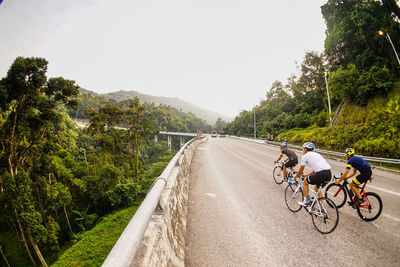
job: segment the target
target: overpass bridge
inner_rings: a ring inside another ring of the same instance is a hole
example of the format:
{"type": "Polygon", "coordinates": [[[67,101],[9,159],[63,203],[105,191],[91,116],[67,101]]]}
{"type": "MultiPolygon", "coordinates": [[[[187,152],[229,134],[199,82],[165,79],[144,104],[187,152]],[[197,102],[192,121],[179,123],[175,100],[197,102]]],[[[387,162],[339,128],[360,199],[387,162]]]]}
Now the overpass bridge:
{"type": "MultiPolygon", "coordinates": [[[[328,235],[319,234],[314,228],[307,213],[303,211],[296,213],[290,212],[285,205],[284,194],[285,184],[277,185],[272,178],[273,161],[279,156],[279,148],[259,140],[228,138],[197,138],[184,145],[153,185],[147,196],[102,266],[270,266],[339,265],[400,266],[400,173],[376,168],[373,172],[374,179],[367,186],[367,191],[377,192],[383,200],[383,213],[375,222],[366,222],[361,220],[354,209],[348,206],[341,208],[339,224],[336,230],[328,235]]],[[[335,159],[327,159],[335,175],[345,170],[345,162],[335,159]]]]}
{"type": "MultiPolygon", "coordinates": [[[[175,132],[161,131],[156,134],[154,134],[154,139],[157,143],[159,139],[158,137],[161,136],[166,136],[167,138],[168,145],[170,150],[172,149],[172,138],[174,137],[179,138],[179,143],[181,148],[185,144],[185,140],[189,140],[193,138],[203,136],[203,135],[202,131],[198,131],[195,133],[189,133],[175,132]]],[[[73,120],[76,125],[80,128],[84,128],[89,126],[89,122],[86,120],[73,120]]],[[[126,130],[126,128],[120,127],[114,127],[115,129],[119,129],[126,130]]]]}

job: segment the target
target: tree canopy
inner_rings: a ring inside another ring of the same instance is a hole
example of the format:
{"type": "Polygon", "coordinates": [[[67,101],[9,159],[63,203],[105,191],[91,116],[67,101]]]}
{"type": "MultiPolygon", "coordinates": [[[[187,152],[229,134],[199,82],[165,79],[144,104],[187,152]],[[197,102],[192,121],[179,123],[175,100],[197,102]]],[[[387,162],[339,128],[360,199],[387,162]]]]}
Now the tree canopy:
{"type": "Polygon", "coordinates": [[[322,127],[328,125],[329,119],[328,112],[327,83],[330,93],[331,103],[334,111],[344,102],[364,106],[374,97],[379,95],[385,97],[394,88],[394,84],[400,80],[400,67],[387,35],[381,36],[377,33],[381,30],[390,35],[394,46],[400,49],[400,37],[399,8],[395,0],[378,1],[370,0],[329,0],[320,8],[327,26],[324,52],[320,53],[312,51],[306,52],[303,61],[299,66],[300,74],[289,77],[286,84],[276,80],[266,94],[266,99],[261,101],[252,111],[243,111],[230,123],[225,128],[228,133],[236,135],[253,136],[253,118],[252,114],[256,113],[257,123],[257,132],[260,137],[275,136],[290,129],[299,128],[305,128],[314,124],[322,127]]]}

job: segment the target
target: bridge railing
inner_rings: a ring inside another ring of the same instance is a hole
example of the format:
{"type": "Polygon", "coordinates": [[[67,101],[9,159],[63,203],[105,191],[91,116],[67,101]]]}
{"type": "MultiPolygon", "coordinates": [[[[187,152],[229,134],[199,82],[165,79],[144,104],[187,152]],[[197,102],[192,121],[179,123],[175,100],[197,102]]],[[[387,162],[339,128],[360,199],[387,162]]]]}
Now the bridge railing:
{"type": "MultiPolygon", "coordinates": [[[[357,155],[368,161],[372,162],[383,163],[396,164],[400,164],[400,159],[383,158],[377,157],[372,157],[360,155],[357,155]]],[[[283,143],[281,142],[271,141],[259,139],[250,138],[242,137],[231,136],[231,137],[240,139],[253,142],[258,143],[270,144],[279,146],[283,143]]],[[[326,150],[320,149],[315,149],[316,152],[318,152],[329,155],[344,157],[345,153],[326,150]]],[[[302,146],[288,144],[289,147],[294,148],[301,150],[302,150],[302,146]]]]}
{"type": "Polygon", "coordinates": [[[180,157],[184,152],[185,149],[194,141],[204,137],[195,137],[182,146],[178,153],[173,158],[169,163],[160,176],[156,179],[144,200],[121,235],[106,259],[102,266],[113,267],[131,266],[133,260],[137,252],[152,215],[156,209],[160,199],[161,194],[167,184],[167,181],[170,176],[173,169],[177,164],[180,157]]]}

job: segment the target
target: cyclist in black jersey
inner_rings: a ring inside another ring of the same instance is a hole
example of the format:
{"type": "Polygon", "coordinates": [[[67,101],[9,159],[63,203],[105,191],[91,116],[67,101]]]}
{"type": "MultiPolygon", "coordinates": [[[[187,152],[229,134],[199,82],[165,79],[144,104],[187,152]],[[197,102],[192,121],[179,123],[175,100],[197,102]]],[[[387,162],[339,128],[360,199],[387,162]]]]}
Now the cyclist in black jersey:
{"type": "Polygon", "coordinates": [[[281,146],[281,153],[277,160],[276,159],[275,163],[279,161],[283,156],[285,154],[287,157],[287,159],[285,159],[285,163],[283,166],[283,171],[284,177],[288,178],[287,175],[287,168],[290,168],[296,166],[298,163],[298,158],[295,152],[287,147],[288,147],[288,143],[285,141],[284,141],[281,146]]]}
{"type": "MultiPolygon", "coordinates": [[[[362,158],[354,155],[355,151],[353,148],[347,148],[345,152],[345,156],[347,161],[346,169],[339,180],[335,181],[336,184],[338,184],[345,179],[352,177],[356,174],[357,170],[361,173],[356,177],[353,180],[350,184],[350,187],[356,195],[359,200],[356,205],[359,205],[366,201],[361,195],[358,186],[363,183],[370,179],[372,174],[371,166],[362,158]],[[348,174],[351,168],[353,168],[352,172],[349,176],[348,174]]],[[[350,204],[353,204],[357,201],[354,201],[350,204]]]]}

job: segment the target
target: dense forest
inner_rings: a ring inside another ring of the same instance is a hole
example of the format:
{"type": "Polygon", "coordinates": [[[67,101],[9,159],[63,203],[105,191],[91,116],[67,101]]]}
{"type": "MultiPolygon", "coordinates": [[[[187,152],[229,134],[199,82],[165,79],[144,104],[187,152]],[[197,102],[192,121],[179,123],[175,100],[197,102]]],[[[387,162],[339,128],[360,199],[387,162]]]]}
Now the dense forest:
{"type": "Polygon", "coordinates": [[[196,130],[210,131],[212,127],[192,114],[183,112],[169,106],[141,103],[137,98],[118,102],[91,95],[84,92],[80,93],[79,87],[74,81],[61,78],[47,78],[47,61],[42,58],[26,58],[18,57],[12,64],[7,73],[6,77],[0,80],[0,160],[0,248],[2,257],[0,262],[23,266],[40,264],[45,266],[59,255],[62,248],[79,240],[79,234],[92,228],[100,218],[118,209],[130,206],[144,197],[148,189],[164,168],[174,154],[169,148],[166,141],[155,142],[153,136],[160,131],[196,132],[196,130]],[[86,119],[90,122],[89,127],[81,129],[76,126],[70,117],[86,119]]]}
{"type": "Polygon", "coordinates": [[[250,111],[242,111],[225,129],[229,134],[253,137],[254,128],[252,127],[255,113],[258,138],[264,138],[273,135],[276,141],[278,134],[292,142],[314,141],[320,147],[340,150],[352,145],[361,153],[378,156],[399,157],[399,137],[400,107],[400,67],[390,41],[400,50],[400,9],[394,0],[375,1],[371,0],[330,0],[320,8],[327,27],[324,52],[320,53],[313,51],[307,52],[299,68],[299,74],[290,76],[286,83],[277,80],[266,93],[266,98],[250,111]],[[366,106],[372,101],[380,104],[380,109],[375,108],[375,116],[363,116],[353,121],[351,110],[359,112],[367,112],[366,106]],[[333,112],[330,119],[328,106],[327,85],[330,92],[330,100],[333,112]],[[323,130],[325,138],[315,137],[323,130]],[[334,127],[329,127],[331,118],[334,127]],[[384,101],[374,100],[381,97],[384,101]],[[290,134],[284,133],[290,130],[290,134]]]}
{"type": "MultiPolygon", "coordinates": [[[[198,130],[202,130],[204,132],[210,132],[214,128],[204,120],[191,113],[184,112],[173,107],[161,104],[157,106],[153,103],[141,103],[146,111],[146,116],[149,116],[155,129],[160,131],[183,132],[189,132],[194,133],[198,130]]],[[[103,110],[103,112],[115,112],[126,110],[135,102],[139,102],[138,98],[123,100],[118,102],[112,99],[107,99],[107,98],[83,89],[80,89],[79,97],[77,100],[78,104],[77,108],[67,107],[67,112],[72,119],[84,119],[89,120],[94,114],[92,113],[97,111],[106,106],[110,108],[109,110],[103,110]],[[110,109],[115,109],[114,111],[110,109]]],[[[123,123],[122,121],[117,123],[123,123]]]]}

